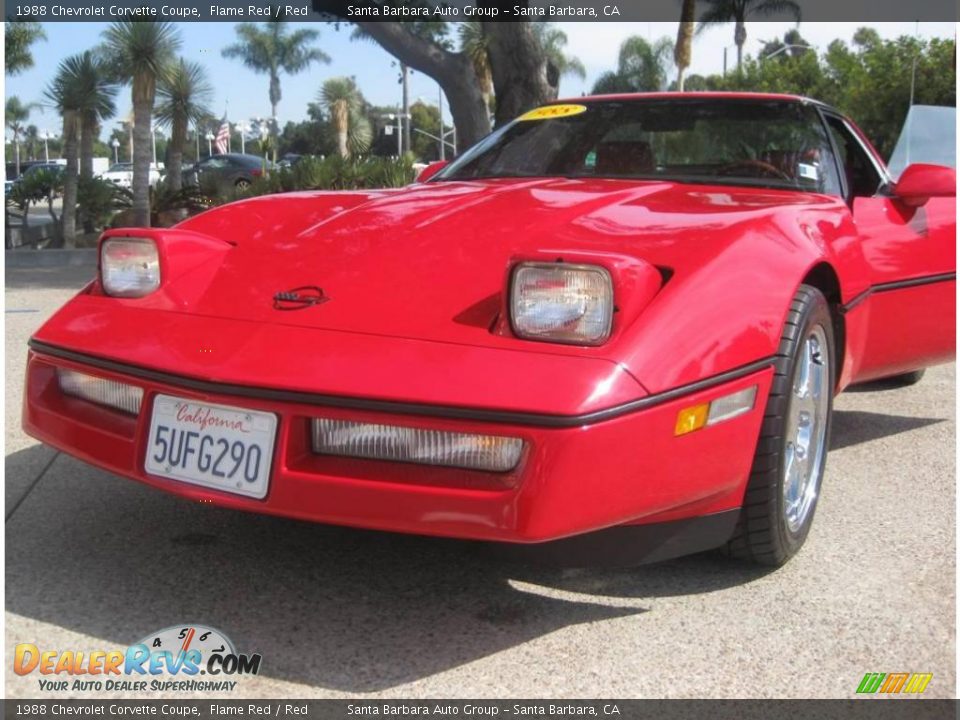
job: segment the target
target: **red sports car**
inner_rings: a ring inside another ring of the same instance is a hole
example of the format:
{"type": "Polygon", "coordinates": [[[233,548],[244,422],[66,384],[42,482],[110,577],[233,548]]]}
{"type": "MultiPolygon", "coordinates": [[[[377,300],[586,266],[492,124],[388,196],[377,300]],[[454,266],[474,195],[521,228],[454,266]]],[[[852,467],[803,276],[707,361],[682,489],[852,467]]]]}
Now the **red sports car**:
{"type": "Polygon", "coordinates": [[[111,229],[101,238],[98,276],[35,334],[30,343],[23,422],[30,435],[101,468],[188,498],[243,510],[367,528],[523,544],[547,543],[571,561],[587,548],[603,559],[655,560],[726,544],[733,554],[776,566],[795,554],[809,533],[824,472],[834,395],[852,383],[894,376],[913,382],[924,367],[952,360],[955,352],[955,170],[935,165],[911,165],[894,183],[876,151],[850,120],[818,102],[790,96],[697,93],[591,97],[539,107],[496,131],[445,167],[430,166],[414,185],[398,190],[296,193],[255,198],[212,209],[169,229],[111,229]]]}

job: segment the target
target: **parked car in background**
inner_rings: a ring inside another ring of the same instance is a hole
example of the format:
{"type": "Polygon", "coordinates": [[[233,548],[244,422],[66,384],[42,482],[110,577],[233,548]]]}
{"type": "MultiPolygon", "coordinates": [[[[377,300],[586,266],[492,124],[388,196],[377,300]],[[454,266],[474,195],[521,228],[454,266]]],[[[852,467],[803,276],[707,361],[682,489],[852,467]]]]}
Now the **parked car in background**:
{"type": "Polygon", "coordinates": [[[21,175],[15,179],[5,181],[5,195],[9,195],[15,185],[21,182],[40,171],[47,169],[55,169],[61,171],[65,169],[65,161],[56,161],[44,162],[31,162],[25,169],[22,167],[21,175]]]}
{"type": "MultiPolygon", "coordinates": [[[[113,182],[119,186],[125,188],[131,188],[133,177],[133,163],[129,162],[120,162],[112,164],[109,169],[100,175],[102,179],[113,182]]],[[[163,174],[163,163],[151,163],[150,170],[150,187],[156,187],[159,183],[163,174]]]]}
{"type": "Polygon", "coordinates": [[[295,153],[286,153],[277,161],[277,167],[282,169],[292,167],[298,163],[303,157],[311,157],[295,153]]]}
{"type": "Polygon", "coordinates": [[[258,156],[238,153],[215,154],[197,163],[183,171],[183,185],[196,185],[214,190],[219,193],[227,193],[231,191],[246,188],[266,171],[277,168],[272,162],[258,156]]]}
{"type": "MultiPolygon", "coordinates": [[[[910,164],[895,182],[875,150],[847,116],[802,97],[740,93],[658,93],[579,98],[534,109],[500,128],[450,163],[429,165],[415,183],[400,189],[278,194],[221,205],[172,227],[109,229],[100,240],[98,277],[41,327],[30,341],[22,424],[31,436],[115,474],[203,503],[292,518],[384,530],[524,544],[550,542],[567,564],[658,560],[715,547],[764,565],[782,565],[801,548],[811,529],[825,473],[834,396],[852,384],[883,378],[915,384],[923,369],[955,357],[956,172],[939,164],[910,164]]],[[[221,171],[234,156],[214,156],[208,164],[229,183],[254,177],[254,167],[221,171]]],[[[896,468],[876,466],[877,484],[897,484],[896,468]]],[[[855,508],[833,509],[868,524],[855,508]]]]}
{"type": "MultiPolygon", "coordinates": [[[[62,161],[54,159],[49,161],[39,160],[22,160],[20,163],[20,176],[33,165],[43,164],[47,162],[55,164],[65,164],[65,160],[62,161]]],[[[17,171],[17,166],[15,162],[7,162],[5,169],[5,181],[11,181],[16,180],[18,176],[17,171]]]]}

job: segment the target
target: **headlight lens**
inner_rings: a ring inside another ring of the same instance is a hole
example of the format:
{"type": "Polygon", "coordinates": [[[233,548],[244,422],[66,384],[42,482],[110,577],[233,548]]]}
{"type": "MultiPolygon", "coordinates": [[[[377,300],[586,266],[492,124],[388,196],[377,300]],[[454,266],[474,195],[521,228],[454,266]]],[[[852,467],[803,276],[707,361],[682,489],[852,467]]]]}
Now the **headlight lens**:
{"type": "Polygon", "coordinates": [[[612,324],[613,306],[613,292],[611,274],[602,267],[590,265],[526,263],[517,266],[513,274],[510,295],[511,324],[516,334],[523,338],[572,344],[595,345],[603,343],[609,336],[612,324]]]}
{"type": "Polygon", "coordinates": [[[525,443],[518,438],[460,433],[390,425],[365,423],[325,418],[312,419],[312,446],[315,453],[391,461],[455,467],[493,472],[506,472],[512,470],[519,461],[525,443]]]}
{"type": "Polygon", "coordinates": [[[101,245],[101,280],[106,293],[115,297],[135,298],[144,296],[156,290],[160,284],[160,274],[159,253],[155,242],[145,238],[108,238],[101,245]]]}

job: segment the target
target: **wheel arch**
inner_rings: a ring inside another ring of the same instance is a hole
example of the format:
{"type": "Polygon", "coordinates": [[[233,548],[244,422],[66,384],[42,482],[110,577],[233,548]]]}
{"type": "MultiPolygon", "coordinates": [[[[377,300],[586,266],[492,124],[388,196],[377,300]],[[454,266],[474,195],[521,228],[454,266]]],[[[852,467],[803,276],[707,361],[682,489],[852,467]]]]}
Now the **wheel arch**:
{"type": "Polygon", "coordinates": [[[827,300],[832,318],[836,350],[835,366],[836,370],[835,382],[839,383],[846,358],[846,334],[845,321],[842,310],[842,291],[839,277],[831,264],[825,261],[821,261],[808,270],[801,283],[814,287],[820,291],[827,300]]]}

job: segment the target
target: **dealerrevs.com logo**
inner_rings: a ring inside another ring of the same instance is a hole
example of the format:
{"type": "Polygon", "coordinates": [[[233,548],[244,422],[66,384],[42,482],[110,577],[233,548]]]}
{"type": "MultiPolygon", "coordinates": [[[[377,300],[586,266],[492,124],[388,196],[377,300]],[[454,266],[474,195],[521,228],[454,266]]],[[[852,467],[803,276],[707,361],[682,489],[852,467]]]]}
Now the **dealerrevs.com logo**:
{"type": "Polygon", "coordinates": [[[933,677],[932,673],[915,673],[899,672],[897,673],[866,673],[857,689],[857,694],[873,694],[878,693],[892,695],[900,694],[913,695],[922,694],[933,677]]]}
{"type": "Polygon", "coordinates": [[[42,648],[33,643],[17,643],[14,655],[14,672],[22,676],[38,674],[39,690],[52,692],[75,691],[157,691],[161,692],[184,691],[196,692],[233,691],[238,683],[236,676],[255,675],[260,672],[261,654],[237,654],[232,642],[221,631],[194,623],[170,627],[149,635],[125,649],[63,650],[42,648]]]}

